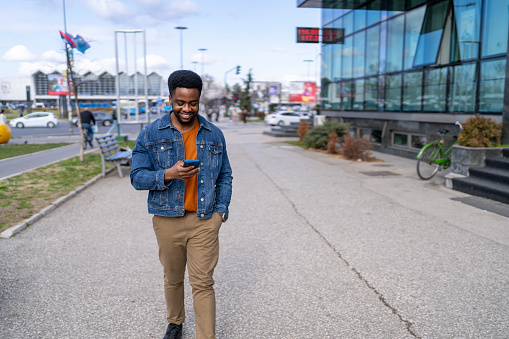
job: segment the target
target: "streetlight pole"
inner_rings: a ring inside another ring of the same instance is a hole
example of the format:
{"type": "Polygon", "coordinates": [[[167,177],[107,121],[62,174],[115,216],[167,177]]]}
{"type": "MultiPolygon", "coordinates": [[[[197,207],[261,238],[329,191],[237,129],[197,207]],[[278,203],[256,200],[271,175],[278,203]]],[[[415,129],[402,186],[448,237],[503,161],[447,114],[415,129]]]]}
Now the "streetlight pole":
{"type": "Polygon", "coordinates": [[[310,63],[315,61],[311,59],[305,59],[307,60],[303,60],[303,62],[306,62],[308,66],[307,69],[307,80],[309,80],[310,74],[310,63]]]}
{"type": "Polygon", "coordinates": [[[183,67],[183,30],[187,29],[187,27],[182,26],[178,26],[174,28],[180,30],[180,45],[181,53],[180,57],[181,61],[180,68],[182,71],[183,67]]]}
{"type": "Polygon", "coordinates": [[[202,52],[202,70],[201,74],[202,73],[201,75],[203,79],[204,76],[204,52],[208,50],[204,48],[201,48],[198,50],[202,52]]]}

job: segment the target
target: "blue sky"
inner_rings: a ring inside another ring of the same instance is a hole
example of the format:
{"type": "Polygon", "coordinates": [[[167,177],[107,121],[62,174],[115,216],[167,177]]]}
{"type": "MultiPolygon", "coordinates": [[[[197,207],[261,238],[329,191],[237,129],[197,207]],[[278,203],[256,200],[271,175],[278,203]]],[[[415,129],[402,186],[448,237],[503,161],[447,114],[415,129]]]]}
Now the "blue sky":
{"type": "MultiPolygon", "coordinates": [[[[174,26],[185,26],[189,28],[183,32],[183,44],[184,68],[194,70],[201,74],[203,56],[205,73],[211,75],[218,83],[223,83],[225,72],[239,64],[242,68],[240,76],[235,76],[235,72],[228,73],[228,84],[239,82],[251,68],[255,81],[279,81],[284,83],[301,80],[314,80],[319,64],[319,44],[296,44],[296,27],[320,27],[320,13],[318,9],[296,8],[296,0],[66,0],[67,32],[74,35],[79,34],[90,41],[91,48],[83,55],[76,51],[76,69],[80,72],[92,71],[96,73],[115,70],[114,29],[145,29],[147,36],[147,61],[149,73],[156,70],[165,77],[172,71],[180,68],[180,33],[174,26]],[[206,53],[199,52],[199,48],[207,48],[206,53]],[[311,59],[317,62],[306,63],[304,59],[311,59]]],[[[58,31],[64,31],[63,0],[16,0],[2,6],[2,23],[0,27],[0,77],[27,77],[39,69],[45,72],[65,69],[65,56],[63,44],[58,31]]],[[[128,49],[128,72],[134,72],[134,59],[133,38],[130,34],[128,49]]],[[[141,35],[137,47],[138,71],[143,71],[141,35]]],[[[125,68],[123,37],[120,43],[121,70],[125,68]]]]}

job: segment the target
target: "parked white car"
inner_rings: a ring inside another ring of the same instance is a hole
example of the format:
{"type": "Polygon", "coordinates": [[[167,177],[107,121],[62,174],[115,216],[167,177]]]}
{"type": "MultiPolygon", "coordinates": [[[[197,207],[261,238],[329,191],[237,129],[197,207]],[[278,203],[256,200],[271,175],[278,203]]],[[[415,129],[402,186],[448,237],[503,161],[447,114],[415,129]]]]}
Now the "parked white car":
{"type": "Polygon", "coordinates": [[[46,112],[33,112],[22,117],[13,119],[10,120],[9,125],[12,127],[22,128],[27,127],[47,127],[52,128],[58,125],[59,121],[57,116],[55,114],[46,112]]]}
{"type": "Polygon", "coordinates": [[[279,111],[270,114],[265,117],[265,123],[266,123],[272,126],[278,125],[281,126],[289,126],[292,122],[299,123],[301,119],[307,119],[309,116],[305,116],[301,113],[296,112],[292,111],[279,111]]]}

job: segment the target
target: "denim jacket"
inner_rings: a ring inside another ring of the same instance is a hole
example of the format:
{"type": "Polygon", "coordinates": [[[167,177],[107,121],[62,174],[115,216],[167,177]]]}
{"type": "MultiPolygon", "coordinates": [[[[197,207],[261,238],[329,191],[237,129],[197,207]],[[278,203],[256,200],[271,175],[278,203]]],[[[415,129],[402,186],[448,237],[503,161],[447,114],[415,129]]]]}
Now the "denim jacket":
{"type": "MultiPolygon", "coordinates": [[[[132,165],[130,176],[132,186],[137,190],[149,190],[148,199],[148,213],[169,217],[184,216],[184,199],[185,185],[183,180],[172,180],[164,183],[164,171],[174,166],[177,161],[185,159],[185,149],[182,135],[171,122],[170,113],[145,126],[139,134],[133,152],[132,165]]],[[[232,172],[227,154],[225,140],[222,131],[198,114],[199,129],[196,137],[197,159],[201,161],[200,170],[198,174],[197,199],[197,218],[210,218],[214,212],[228,212],[232,191],[232,172]]]]}

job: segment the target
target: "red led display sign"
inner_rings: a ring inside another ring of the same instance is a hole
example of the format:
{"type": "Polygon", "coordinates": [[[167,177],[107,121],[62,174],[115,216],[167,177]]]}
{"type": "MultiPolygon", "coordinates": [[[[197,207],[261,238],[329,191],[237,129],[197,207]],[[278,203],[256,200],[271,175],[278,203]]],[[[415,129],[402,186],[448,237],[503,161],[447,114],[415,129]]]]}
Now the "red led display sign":
{"type": "Polygon", "coordinates": [[[319,43],[320,30],[319,28],[305,27],[297,27],[297,43],[319,43]]]}
{"type": "Polygon", "coordinates": [[[344,44],[344,28],[323,28],[323,31],[322,42],[326,44],[344,44]]]}

